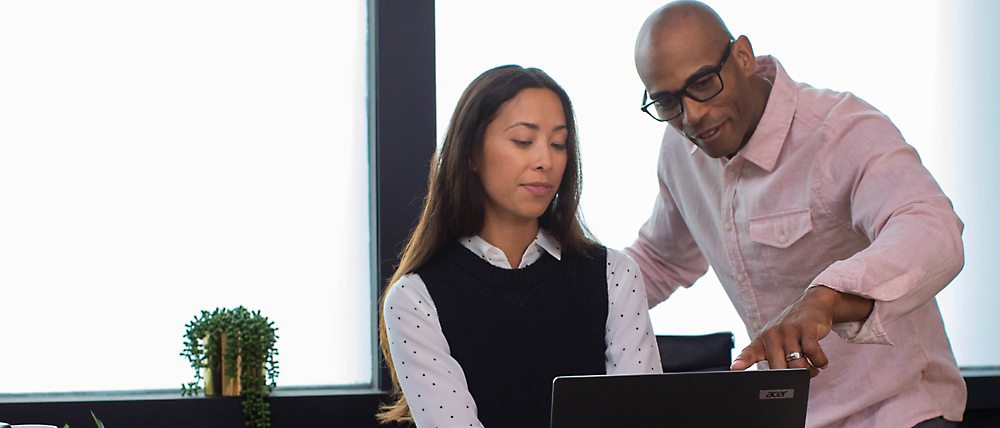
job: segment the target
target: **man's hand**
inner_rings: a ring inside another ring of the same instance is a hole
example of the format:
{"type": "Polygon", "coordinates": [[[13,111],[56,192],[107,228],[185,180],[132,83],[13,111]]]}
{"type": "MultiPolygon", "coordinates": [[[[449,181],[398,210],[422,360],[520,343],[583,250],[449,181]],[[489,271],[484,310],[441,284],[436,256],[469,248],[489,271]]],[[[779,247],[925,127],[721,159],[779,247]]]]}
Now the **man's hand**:
{"type": "Polygon", "coordinates": [[[790,305],[779,315],[768,323],[747,347],[743,349],[732,365],[730,370],[743,370],[760,361],[767,360],[770,369],[799,368],[808,368],[814,377],[830,363],[818,342],[831,332],[832,324],[865,320],[870,314],[874,305],[874,301],[860,296],[839,292],[823,286],[811,287],[795,302],[790,305]]]}

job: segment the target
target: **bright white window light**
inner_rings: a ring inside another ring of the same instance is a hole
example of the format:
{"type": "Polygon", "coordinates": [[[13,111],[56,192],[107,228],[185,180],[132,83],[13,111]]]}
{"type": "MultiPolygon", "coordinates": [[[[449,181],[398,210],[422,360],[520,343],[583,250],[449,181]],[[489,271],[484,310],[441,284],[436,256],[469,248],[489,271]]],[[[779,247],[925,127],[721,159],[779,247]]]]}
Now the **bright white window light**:
{"type": "Polygon", "coordinates": [[[278,326],[279,386],[370,383],[371,375],[366,76],[366,7],[364,2],[248,2],[212,0],[160,2],[101,1],[8,2],[0,6],[0,140],[0,291],[4,372],[0,393],[14,393],[178,388],[193,375],[181,352],[185,324],[203,309],[243,306],[260,311],[278,326]]]}
{"type": "MultiPolygon", "coordinates": [[[[1000,155],[995,143],[1000,137],[992,123],[1000,110],[1000,93],[994,77],[1000,70],[995,54],[1000,41],[994,28],[1000,13],[999,3],[985,0],[851,1],[804,2],[792,0],[768,1],[712,0],[708,3],[724,18],[734,36],[748,35],[756,54],[776,55],[792,78],[819,87],[850,91],[873,104],[892,119],[955,204],[956,210],[966,223],[965,240],[967,262],[963,273],[937,297],[960,366],[1000,365],[1000,344],[983,339],[986,327],[1000,323],[995,306],[1000,299],[991,268],[1000,229],[993,225],[1000,185],[992,161],[1000,155]]],[[[632,243],[651,211],[657,188],[655,173],[658,147],[664,127],[639,111],[643,88],[633,67],[634,39],[643,20],[667,0],[617,1],[613,7],[591,7],[578,2],[554,0],[513,0],[497,5],[453,0],[436,0],[438,135],[442,135],[462,89],[480,73],[495,66],[511,63],[542,68],[567,90],[576,110],[580,135],[584,182],[582,207],[592,231],[608,246],[619,249],[632,243]]],[[[736,334],[736,352],[749,343],[746,329],[711,271],[690,289],[683,289],[651,311],[655,331],[660,334],[692,334],[731,330],[736,334]]]]}

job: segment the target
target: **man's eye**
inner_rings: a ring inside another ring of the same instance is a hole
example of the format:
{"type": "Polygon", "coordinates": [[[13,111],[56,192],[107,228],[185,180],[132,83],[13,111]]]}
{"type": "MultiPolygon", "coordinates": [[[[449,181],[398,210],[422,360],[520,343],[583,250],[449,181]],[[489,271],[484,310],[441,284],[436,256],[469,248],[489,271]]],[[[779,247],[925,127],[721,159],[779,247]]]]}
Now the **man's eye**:
{"type": "Polygon", "coordinates": [[[675,108],[678,103],[678,97],[669,97],[667,98],[663,98],[656,101],[657,108],[668,109],[675,108]]]}
{"type": "Polygon", "coordinates": [[[689,90],[697,91],[706,89],[711,86],[714,78],[713,74],[702,78],[694,82],[690,85],[688,87],[689,90]]]}

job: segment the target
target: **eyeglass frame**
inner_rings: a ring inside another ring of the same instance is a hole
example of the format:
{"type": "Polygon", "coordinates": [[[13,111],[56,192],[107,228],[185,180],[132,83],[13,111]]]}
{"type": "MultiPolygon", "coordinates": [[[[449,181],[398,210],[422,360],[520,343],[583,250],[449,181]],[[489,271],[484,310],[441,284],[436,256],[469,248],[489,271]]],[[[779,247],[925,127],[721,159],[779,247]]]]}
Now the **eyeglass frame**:
{"type": "Polygon", "coordinates": [[[675,115],[667,119],[661,119],[652,113],[648,111],[648,108],[660,100],[671,97],[675,97],[679,100],[681,96],[685,96],[697,102],[702,103],[712,99],[724,90],[724,82],[721,76],[721,71],[731,54],[733,44],[735,40],[731,39],[724,52],[722,58],[717,65],[700,73],[691,76],[687,79],[685,84],[680,90],[668,93],[651,100],[649,96],[648,91],[644,89],[642,105],[640,109],[655,120],[662,122],[666,122],[681,116],[684,112],[683,102],[679,101],[680,107],[679,112],[675,115]],[[717,74],[720,85],[719,91],[712,95],[704,99],[700,99],[687,91],[688,86],[711,74],[717,74]]]}

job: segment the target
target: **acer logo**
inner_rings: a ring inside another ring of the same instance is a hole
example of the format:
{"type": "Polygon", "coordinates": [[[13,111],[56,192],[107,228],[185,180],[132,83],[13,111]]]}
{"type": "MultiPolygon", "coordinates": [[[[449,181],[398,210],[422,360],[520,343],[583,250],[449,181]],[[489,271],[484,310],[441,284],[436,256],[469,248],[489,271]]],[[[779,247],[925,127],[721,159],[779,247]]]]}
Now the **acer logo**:
{"type": "Polygon", "coordinates": [[[760,390],[760,394],[759,399],[763,400],[766,399],[779,399],[794,398],[794,389],[781,389],[779,390],[760,390]]]}

